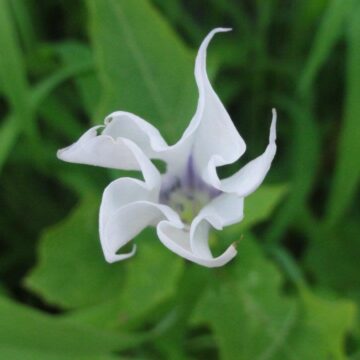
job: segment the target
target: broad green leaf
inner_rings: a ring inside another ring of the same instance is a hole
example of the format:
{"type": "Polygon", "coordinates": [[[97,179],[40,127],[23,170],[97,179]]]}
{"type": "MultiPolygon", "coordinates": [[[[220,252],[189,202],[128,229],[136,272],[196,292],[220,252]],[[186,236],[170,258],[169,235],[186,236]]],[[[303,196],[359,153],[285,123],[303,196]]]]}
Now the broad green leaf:
{"type": "Polygon", "coordinates": [[[98,238],[98,201],[91,197],[81,203],[77,209],[65,220],[46,231],[42,237],[40,245],[39,262],[26,279],[26,284],[29,289],[40,295],[47,301],[52,304],[71,309],[81,309],[73,315],[88,322],[104,326],[116,326],[127,323],[146,314],[157,305],[165,300],[174,293],[178,279],[182,271],[182,261],[160,244],[154,232],[144,231],[137,239],[139,243],[137,253],[130,260],[113,264],[108,264],[103,257],[98,238]]]}
{"type": "Polygon", "coordinates": [[[98,211],[99,201],[89,196],[62,222],[45,231],[40,242],[39,261],[37,265],[27,277],[25,282],[27,287],[41,296],[51,304],[67,308],[75,308],[97,304],[118,294],[124,282],[124,273],[121,263],[110,265],[103,258],[98,237],[98,211]]]}
{"type": "Polygon", "coordinates": [[[264,255],[253,240],[248,237],[239,246],[239,253],[231,273],[222,272],[218,274],[222,281],[214,281],[199,306],[193,324],[209,324],[214,334],[216,343],[219,347],[221,359],[226,360],[271,359],[278,360],[309,359],[326,360],[330,358],[337,359],[345,359],[344,344],[346,334],[351,328],[355,314],[355,309],[353,303],[342,301],[326,301],[313,295],[307,290],[300,290],[300,298],[289,297],[281,293],[281,288],[283,281],[280,273],[264,255]]]}
{"type": "Polygon", "coordinates": [[[99,357],[109,355],[114,351],[124,349],[132,346],[138,342],[137,338],[125,334],[99,331],[83,325],[70,323],[45,314],[2,298],[0,298],[0,317],[1,321],[0,334],[0,355],[2,350],[10,352],[12,350],[28,352],[31,356],[32,353],[43,352],[55,355],[70,356],[81,359],[82,356],[99,357]]]}
{"type": "Polygon", "coordinates": [[[195,110],[195,89],[193,77],[193,58],[177,36],[148,0],[143,0],[140,6],[136,6],[132,0],[107,0],[101,1],[87,0],[90,16],[90,29],[96,61],[102,86],[102,100],[98,116],[97,122],[101,122],[105,115],[116,110],[124,110],[133,112],[149,121],[160,129],[162,133],[173,142],[179,136],[195,110]]]}
{"type": "Polygon", "coordinates": [[[353,2],[350,0],[330,0],[326,11],[323,16],[321,23],[315,37],[313,46],[304,67],[302,75],[300,79],[299,87],[300,91],[304,93],[309,90],[319,70],[328,57],[333,47],[340,36],[341,35],[346,17],[353,2]]]}
{"type": "MultiPolygon", "coordinates": [[[[0,359],[21,360],[70,360],[74,359],[73,355],[65,355],[57,353],[45,351],[41,351],[25,349],[20,349],[16,346],[12,347],[7,347],[0,346],[0,359]]],[[[76,355],[76,359],[79,360],[122,360],[118,356],[104,355],[95,356],[89,355],[76,355]]]]}
{"type": "Polygon", "coordinates": [[[123,286],[121,292],[101,304],[84,309],[80,309],[70,314],[70,318],[103,327],[109,327],[126,326],[131,325],[146,316],[158,306],[175,294],[184,264],[182,260],[163,246],[158,240],[154,231],[145,230],[139,237],[138,242],[138,247],[136,255],[128,261],[121,264],[126,270],[126,277],[122,278],[123,286]]]}
{"type": "Polygon", "coordinates": [[[360,96],[360,6],[358,5],[349,19],[349,30],[347,38],[347,44],[348,46],[347,59],[346,93],[344,118],[339,142],[336,167],[328,205],[327,221],[331,226],[343,216],[349,204],[351,203],[358,188],[360,173],[360,164],[358,160],[360,152],[360,104],[359,100],[360,96]]]}
{"type": "Polygon", "coordinates": [[[340,360],[348,359],[345,353],[345,338],[347,334],[353,326],[355,319],[356,309],[353,303],[349,301],[333,301],[325,300],[311,293],[307,290],[302,290],[299,302],[299,316],[297,324],[286,340],[286,348],[282,349],[279,353],[278,359],[314,359],[325,360],[329,359],[340,360]]]}
{"type": "Polygon", "coordinates": [[[277,270],[264,256],[253,240],[247,236],[238,246],[238,253],[231,274],[224,272],[221,277],[221,281],[214,281],[212,286],[199,305],[196,317],[197,323],[209,323],[214,333],[216,343],[219,347],[221,360],[235,359],[241,360],[269,358],[286,344],[286,339],[289,333],[295,325],[298,316],[296,304],[280,295],[281,275],[277,270]]]}

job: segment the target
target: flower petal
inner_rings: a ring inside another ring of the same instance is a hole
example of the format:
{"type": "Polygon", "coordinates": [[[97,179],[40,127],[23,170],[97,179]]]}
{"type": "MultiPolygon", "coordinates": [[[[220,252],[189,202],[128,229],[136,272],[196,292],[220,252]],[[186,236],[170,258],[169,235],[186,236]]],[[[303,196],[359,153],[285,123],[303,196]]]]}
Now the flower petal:
{"type": "Polygon", "coordinates": [[[201,211],[191,224],[190,232],[181,225],[177,225],[167,221],[161,221],[157,227],[157,231],[160,241],[168,248],[172,251],[188,260],[203,266],[210,267],[217,267],[222,266],[231,260],[237,253],[236,248],[232,245],[221,255],[214,258],[210,250],[208,241],[209,230],[211,226],[221,230],[223,227],[239,221],[243,218],[243,199],[230,194],[223,194],[213,200],[205,207],[201,211]]]}
{"type": "Polygon", "coordinates": [[[138,145],[149,158],[158,158],[158,152],[160,152],[169,147],[157,129],[151,124],[139,117],[131,113],[122,111],[118,111],[109,115],[105,120],[106,127],[103,132],[103,135],[108,135],[115,139],[121,137],[131,140],[138,145]]]}
{"type": "MultiPolygon", "coordinates": [[[[172,223],[168,221],[161,221],[157,227],[157,233],[160,240],[167,248],[182,257],[188,260],[203,266],[211,268],[214,267],[219,267],[224,265],[232,259],[237,254],[235,247],[231,246],[221,255],[215,258],[208,256],[200,256],[194,253],[190,247],[190,235],[189,231],[185,230],[183,226],[172,223]]],[[[207,239],[208,235],[208,230],[205,226],[197,235],[207,239]]]]}
{"type": "Polygon", "coordinates": [[[231,29],[217,28],[209,33],[201,45],[197,57],[195,67],[195,75],[199,93],[199,99],[196,113],[191,123],[185,133],[191,132],[193,128],[195,132],[192,153],[194,161],[200,175],[205,178],[210,177],[208,163],[212,162],[214,166],[218,166],[228,164],[237,160],[244,152],[246,148],[245,142],[241,137],[234,125],[227,112],[211,85],[206,72],[206,49],[215,33],[228,31],[231,29]]]}
{"type": "Polygon", "coordinates": [[[109,263],[125,259],[133,255],[134,251],[134,247],[131,253],[125,254],[117,254],[117,251],[124,246],[141,232],[141,231],[148,226],[155,226],[160,220],[167,219],[172,223],[182,227],[178,214],[166,205],[162,205],[147,201],[136,201],[121,207],[112,214],[105,224],[100,234],[101,238],[101,242],[105,258],[109,263]]]}
{"type": "Polygon", "coordinates": [[[88,130],[80,137],[78,141],[68,147],[62,149],[57,152],[57,157],[62,160],[68,162],[85,164],[105,167],[118,169],[133,170],[139,170],[138,164],[132,153],[123,141],[126,139],[120,138],[115,139],[107,135],[98,135],[97,133],[102,126],[97,126],[88,130]]]}
{"type": "Polygon", "coordinates": [[[152,189],[145,183],[137,179],[125,178],[121,178],[114,181],[108,185],[103,194],[102,201],[100,206],[99,221],[99,228],[101,241],[105,240],[105,235],[104,230],[107,223],[116,212],[119,209],[124,206],[137,201],[153,201],[157,202],[158,194],[158,190],[156,187],[152,189]]]}
{"type": "Polygon", "coordinates": [[[119,169],[136,170],[141,170],[146,183],[150,186],[160,186],[160,173],[139,147],[132,141],[128,139],[119,137],[115,138],[109,135],[97,135],[97,131],[100,126],[97,126],[90,129],[84,134],[80,138],[76,143],[66,148],[59,150],[57,154],[58,158],[65,161],[119,169]]]}
{"type": "Polygon", "coordinates": [[[274,109],[272,123],[270,128],[269,143],[264,153],[248,163],[237,172],[228,178],[221,180],[219,178],[216,171],[216,166],[213,162],[209,162],[208,167],[208,175],[204,179],[207,183],[224,192],[229,193],[233,193],[241,197],[244,197],[255,191],[261,184],[270,168],[271,164],[276,152],[276,113],[274,109]]]}
{"type": "Polygon", "coordinates": [[[242,220],[243,216],[243,209],[244,199],[232,194],[222,194],[214,199],[206,206],[199,213],[192,222],[190,232],[190,246],[192,251],[195,255],[207,258],[212,258],[212,256],[208,241],[208,237],[204,235],[208,232],[209,224],[220,231],[224,226],[228,226],[242,220]]]}

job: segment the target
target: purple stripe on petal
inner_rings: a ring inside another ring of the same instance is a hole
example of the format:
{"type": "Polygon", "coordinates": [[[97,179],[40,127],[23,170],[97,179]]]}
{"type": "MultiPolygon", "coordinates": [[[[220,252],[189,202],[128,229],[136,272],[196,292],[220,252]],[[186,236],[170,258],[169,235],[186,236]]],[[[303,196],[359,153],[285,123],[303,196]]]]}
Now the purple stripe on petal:
{"type": "Polygon", "coordinates": [[[182,183],[183,187],[186,188],[193,190],[196,186],[196,178],[197,176],[195,172],[193,156],[191,154],[188,159],[186,169],[182,183]]]}

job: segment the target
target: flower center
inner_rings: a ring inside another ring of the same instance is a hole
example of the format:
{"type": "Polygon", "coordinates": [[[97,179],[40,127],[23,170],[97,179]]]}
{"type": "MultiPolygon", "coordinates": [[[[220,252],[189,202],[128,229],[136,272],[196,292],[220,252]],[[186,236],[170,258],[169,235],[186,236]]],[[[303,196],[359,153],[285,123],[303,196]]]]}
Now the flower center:
{"type": "Polygon", "coordinates": [[[210,200],[219,195],[220,192],[207,184],[198,176],[194,168],[192,157],[190,157],[185,171],[182,177],[168,174],[163,175],[163,181],[160,194],[160,202],[169,206],[178,213],[180,217],[185,224],[190,225],[194,218],[206,204],[210,202],[210,200]]]}
{"type": "Polygon", "coordinates": [[[185,191],[181,187],[175,191],[169,194],[169,198],[168,205],[172,208],[178,212],[183,222],[187,224],[191,223],[193,219],[199,212],[210,200],[210,195],[204,192],[198,191],[191,192],[185,191]]]}

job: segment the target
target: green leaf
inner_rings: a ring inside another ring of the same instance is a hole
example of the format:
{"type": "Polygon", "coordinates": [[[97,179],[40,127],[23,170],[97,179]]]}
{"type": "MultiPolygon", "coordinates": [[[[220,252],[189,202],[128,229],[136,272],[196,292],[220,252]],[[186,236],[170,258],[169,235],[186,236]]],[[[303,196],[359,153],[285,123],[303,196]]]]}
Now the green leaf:
{"type": "Polygon", "coordinates": [[[281,276],[274,266],[266,260],[260,250],[252,239],[247,238],[238,245],[238,254],[231,275],[224,272],[212,286],[198,307],[198,312],[196,316],[196,322],[200,323],[207,322],[213,330],[216,342],[220,350],[220,358],[224,360],[235,359],[239,360],[250,359],[271,358],[270,353],[272,354],[282,347],[287,336],[296,323],[297,311],[295,304],[287,299],[281,297],[279,290],[281,283],[281,276]]]}
{"type": "Polygon", "coordinates": [[[111,265],[106,262],[103,257],[98,237],[98,201],[93,197],[89,197],[82,202],[65,220],[44,232],[40,242],[39,261],[37,265],[26,278],[25,283],[28,288],[40,295],[49,303],[66,308],[75,308],[97,304],[119,293],[123,283],[124,272],[121,263],[111,265]]]}
{"type": "Polygon", "coordinates": [[[0,126],[0,173],[5,162],[9,154],[11,149],[14,145],[16,141],[19,131],[19,125],[14,116],[7,116],[3,121],[0,126]]]}
{"type": "Polygon", "coordinates": [[[326,220],[329,226],[337,222],[345,213],[348,206],[352,201],[357,190],[360,176],[360,164],[357,157],[360,153],[360,121],[360,103],[359,101],[360,95],[360,7],[359,4],[350,17],[349,30],[347,38],[348,47],[347,60],[346,94],[344,118],[339,143],[335,173],[329,200],[327,218],[326,220]]]}
{"type": "MultiPolygon", "coordinates": [[[[19,360],[72,360],[74,355],[65,355],[57,353],[45,351],[41,351],[25,349],[20,349],[16,346],[12,347],[7,347],[0,346],[0,358],[4,359],[19,360]]],[[[118,356],[104,355],[95,356],[89,355],[76,355],[76,360],[122,360],[118,356]]]]}
{"type": "Polygon", "coordinates": [[[18,135],[23,127],[30,132],[29,135],[33,135],[32,120],[29,107],[28,97],[29,95],[25,68],[21,51],[10,10],[9,4],[7,0],[0,0],[0,47],[4,55],[0,56],[0,76],[1,90],[7,99],[14,114],[8,116],[0,130],[0,169],[1,169],[12,147],[15,143],[18,135]]]}
{"type": "Polygon", "coordinates": [[[156,126],[173,141],[179,136],[193,114],[195,107],[195,96],[193,74],[193,60],[189,52],[169,26],[148,0],[143,0],[140,7],[130,0],[107,0],[101,1],[87,0],[90,16],[90,28],[102,89],[102,101],[98,116],[98,123],[107,114],[116,110],[124,110],[136,113],[156,126]]]}
{"type": "Polygon", "coordinates": [[[352,4],[352,0],[331,0],[326,11],[323,16],[321,23],[315,37],[313,46],[304,67],[302,75],[300,79],[299,88],[302,93],[306,93],[310,88],[319,70],[325,61],[327,60],[332,49],[342,32],[344,23],[352,4]]]}
{"type": "Polygon", "coordinates": [[[21,39],[27,52],[33,51],[36,40],[36,26],[34,26],[34,21],[31,16],[33,15],[31,11],[31,3],[25,0],[18,0],[16,1],[11,1],[10,5],[11,5],[16,23],[17,27],[18,27],[21,39]]]}
{"type": "Polygon", "coordinates": [[[35,110],[53,90],[66,80],[77,75],[85,73],[92,69],[93,65],[91,59],[87,59],[83,61],[77,61],[68,65],[52,74],[37,84],[32,91],[31,102],[31,107],[35,110]]]}
{"type": "MultiPolygon", "coordinates": [[[[79,92],[85,109],[90,117],[94,117],[95,110],[98,105],[100,93],[100,85],[98,80],[94,71],[86,74],[80,74],[75,77],[75,83],[79,92]]],[[[93,56],[89,47],[81,43],[69,41],[58,44],[54,47],[54,51],[58,52],[64,62],[68,66],[74,66],[74,64],[90,62],[93,63],[93,56]]]]}
{"type": "MultiPolygon", "coordinates": [[[[21,51],[10,10],[8,0],[0,0],[0,47],[6,56],[0,56],[0,75],[2,88],[10,103],[12,108],[19,114],[23,114],[28,107],[27,97],[28,97],[28,86],[26,78],[26,72],[21,51]]],[[[26,121],[29,119],[18,119],[18,121],[26,121]]]]}
{"type": "Polygon", "coordinates": [[[320,158],[320,129],[316,122],[313,114],[308,103],[299,103],[287,97],[284,97],[279,100],[281,106],[287,113],[293,124],[292,132],[288,143],[291,148],[291,156],[286,160],[291,163],[290,167],[291,171],[291,191],[286,201],[274,217],[265,237],[268,243],[275,243],[279,241],[291,222],[299,223],[299,215],[306,204],[306,200],[314,185],[320,158]]]}
{"type": "Polygon", "coordinates": [[[307,270],[310,271],[319,286],[326,289],[339,292],[355,299],[360,303],[360,279],[358,275],[359,271],[360,248],[358,242],[360,230],[360,226],[358,220],[348,220],[347,222],[340,225],[330,231],[322,233],[313,241],[309,243],[306,255],[305,262],[307,270]]]}
{"type": "Polygon", "coordinates": [[[345,338],[348,332],[352,327],[354,323],[356,312],[356,308],[352,302],[343,300],[333,301],[325,300],[311,293],[307,290],[303,290],[300,295],[299,314],[298,323],[287,340],[286,351],[281,351],[278,359],[293,359],[293,355],[296,359],[314,359],[325,360],[329,359],[340,360],[348,359],[345,353],[345,338]]]}
{"type": "Polygon", "coordinates": [[[99,331],[83,325],[70,323],[17,304],[0,297],[0,316],[1,320],[0,335],[0,356],[2,351],[9,353],[22,351],[31,355],[35,353],[48,353],[52,355],[65,356],[75,358],[89,356],[101,359],[100,354],[101,356],[110,355],[113,351],[124,349],[132,346],[138,342],[136,337],[131,337],[120,333],[116,334],[111,332],[99,331]]]}
{"type": "Polygon", "coordinates": [[[355,314],[353,303],[341,301],[325,301],[311,294],[306,290],[301,290],[300,300],[282,294],[281,289],[284,280],[276,267],[266,258],[253,239],[248,237],[239,244],[239,254],[234,264],[231,272],[219,271],[218,275],[198,306],[194,324],[209,324],[212,330],[220,352],[220,358],[224,360],[273,359],[285,360],[300,359],[309,359],[326,360],[330,358],[337,359],[345,359],[344,346],[345,335],[351,327],[355,314]]]}
{"type": "Polygon", "coordinates": [[[243,229],[248,229],[255,224],[265,220],[269,218],[275,208],[281,201],[284,197],[288,191],[288,187],[283,184],[279,185],[265,185],[261,187],[253,194],[246,198],[245,203],[245,215],[244,220],[240,223],[243,229]]]}
{"type": "Polygon", "coordinates": [[[70,309],[80,309],[72,313],[71,318],[76,318],[82,321],[106,327],[112,327],[128,323],[148,314],[154,307],[174,294],[177,282],[182,272],[183,266],[182,260],[166,249],[157,239],[154,231],[147,230],[138,236],[139,243],[136,255],[131,260],[108,265],[103,257],[98,238],[98,201],[92,197],[88,197],[61,223],[56,225],[45,232],[40,243],[39,261],[37,265],[27,277],[25,282],[27,287],[41,296],[49,303],[70,309]]]}
{"type": "Polygon", "coordinates": [[[123,286],[121,292],[101,304],[74,312],[70,316],[71,318],[98,326],[111,328],[121,326],[130,326],[145,317],[172,296],[176,292],[179,279],[183,271],[183,261],[163,246],[158,240],[155,232],[149,229],[140,234],[138,241],[138,247],[136,255],[128,261],[121,264],[126,270],[126,276],[122,280],[123,286]]]}

